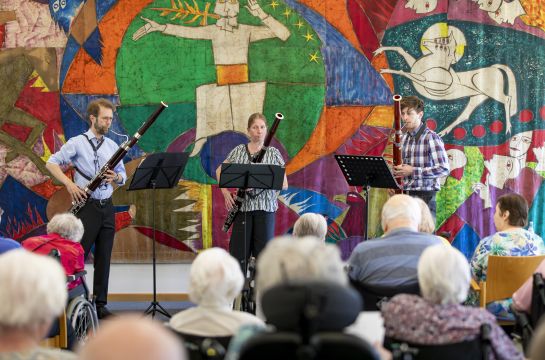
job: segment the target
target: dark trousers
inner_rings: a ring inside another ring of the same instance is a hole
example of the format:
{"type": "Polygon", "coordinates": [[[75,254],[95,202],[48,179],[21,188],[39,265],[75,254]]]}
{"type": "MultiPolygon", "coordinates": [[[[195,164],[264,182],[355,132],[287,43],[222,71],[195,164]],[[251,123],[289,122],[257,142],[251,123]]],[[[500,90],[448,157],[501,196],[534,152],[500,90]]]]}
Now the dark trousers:
{"type": "Polygon", "coordinates": [[[250,256],[257,257],[259,253],[263,250],[269,240],[274,237],[275,217],[275,212],[257,211],[251,211],[247,212],[239,212],[236,216],[233,223],[233,228],[230,240],[229,249],[230,254],[238,260],[244,275],[246,271],[247,262],[250,256]]]}
{"type": "Polygon", "coordinates": [[[101,204],[98,200],[90,199],[77,215],[82,220],[84,227],[84,233],[81,244],[85,252],[85,259],[95,244],[94,259],[93,293],[96,298],[97,307],[106,305],[107,299],[110,265],[111,256],[115,231],[115,214],[113,205],[111,199],[101,204]]]}
{"type": "Polygon", "coordinates": [[[436,218],[436,191],[423,191],[409,190],[404,192],[406,193],[406,194],[411,196],[420,198],[421,199],[427,204],[434,219],[436,218]]]}

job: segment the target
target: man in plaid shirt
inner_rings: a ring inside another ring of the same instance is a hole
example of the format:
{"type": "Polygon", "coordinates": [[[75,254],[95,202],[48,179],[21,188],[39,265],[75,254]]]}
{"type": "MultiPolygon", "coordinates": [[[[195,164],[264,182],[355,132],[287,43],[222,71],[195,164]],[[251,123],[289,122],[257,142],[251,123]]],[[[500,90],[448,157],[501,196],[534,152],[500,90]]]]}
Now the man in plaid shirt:
{"type": "Polygon", "coordinates": [[[403,176],[403,188],[405,193],[409,195],[418,197],[424,200],[428,205],[434,217],[437,209],[435,200],[436,194],[440,189],[440,178],[449,175],[449,166],[447,156],[442,139],[434,132],[428,128],[422,121],[424,106],[424,102],[416,96],[406,96],[401,101],[401,118],[403,122],[405,131],[402,140],[402,153],[403,163],[394,167],[394,176],[403,176]]]}

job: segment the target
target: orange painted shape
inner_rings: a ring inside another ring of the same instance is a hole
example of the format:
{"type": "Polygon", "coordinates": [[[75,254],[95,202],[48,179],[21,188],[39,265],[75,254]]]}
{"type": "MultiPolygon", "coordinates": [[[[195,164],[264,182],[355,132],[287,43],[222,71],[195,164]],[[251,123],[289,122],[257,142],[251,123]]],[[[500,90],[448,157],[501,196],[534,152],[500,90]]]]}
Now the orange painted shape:
{"type": "Polygon", "coordinates": [[[217,79],[217,84],[221,86],[221,85],[225,85],[246,83],[249,81],[248,72],[248,64],[235,64],[233,65],[216,65],[217,79]]]}
{"type": "Polygon", "coordinates": [[[117,93],[115,74],[116,57],[126,30],[134,19],[152,0],[119,0],[108,12],[103,18],[98,27],[101,33],[108,35],[102,37],[103,41],[103,62],[102,66],[98,64],[82,49],[79,50],[72,63],[63,84],[62,92],[67,93],[110,94],[117,93]]]}
{"type": "Polygon", "coordinates": [[[325,107],[322,112],[319,122],[305,145],[290,161],[286,168],[287,175],[295,172],[324,156],[332,153],[350,137],[354,134],[357,129],[365,122],[368,116],[375,107],[325,107]]]}
{"type": "Polygon", "coordinates": [[[348,14],[346,6],[346,1],[334,0],[335,1],[327,0],[318,1],[314,0],[299,0],[299,2],[320,14],[322,16],[347,39],[354,48],[363,53],[358,39],[353,29],[351,20],[348,14]]]}
{"type": "MultiPolygon", "coordinates": [[[[371,64],[378,74],[382,69],[386,69],[389,68],[386,55],[385,52],[384,52],[372,58],[371,64]]],[[[381,74],[383,78],[388,85],[392,93],[394,92],[394,87],[393,78],[392,74],[381,74]]]]}
{"type": "Polygon", "coordinates": [[[376,106],[368,117],[364,124],[370,126],[388,128],[393,128],[394,115],[393,114],[393,105],[391,106],[376,106]]]}

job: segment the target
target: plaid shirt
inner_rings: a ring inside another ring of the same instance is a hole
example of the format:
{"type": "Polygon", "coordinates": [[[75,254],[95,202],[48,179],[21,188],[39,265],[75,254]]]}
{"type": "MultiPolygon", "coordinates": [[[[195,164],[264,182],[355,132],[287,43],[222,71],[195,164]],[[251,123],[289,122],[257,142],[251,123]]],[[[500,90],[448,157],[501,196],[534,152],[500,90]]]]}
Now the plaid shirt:
{"type": "MultiPolygon", "coordinates": [[[[414,170],[412,175],[404,178],[403,190],[434,191],[438,191],[440,188],[439,178],[449,175],[449,166],[447,156],[442,139],[434,132],[426,127],[423,131],[417,142],[415,137],[420,128],[413,132],[408,132],[403,136],[402,143],[402,147],[403,163],[413,166],[414,170]]],[[[426,126],[424,123],[420,126],[426,126]]]]}

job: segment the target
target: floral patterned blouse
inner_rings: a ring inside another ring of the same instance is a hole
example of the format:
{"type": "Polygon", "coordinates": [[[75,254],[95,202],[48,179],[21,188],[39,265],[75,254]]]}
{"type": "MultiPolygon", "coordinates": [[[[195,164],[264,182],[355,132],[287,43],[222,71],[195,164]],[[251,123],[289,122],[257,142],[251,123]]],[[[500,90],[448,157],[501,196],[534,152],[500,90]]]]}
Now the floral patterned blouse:
{"type": "MultiPolygon", "coordinates": [[[[477,282],[486,280],[488,261],[488,255],[505,256],[532,256],[545,254],[545,245],[542,238],[536,234],[522,228],[498,232],[481,240],[476,249],[470,263],[472,275],[477,282]]],[[[502,300],[487,304],[487,309],[495,315],[498,319],[505,320],[513,320],[514,318],[510,310],[512,298],[502,300]]],[[[470,293],[469,303],[478,304],[478,298],[474,293],[470,293]]]]}

